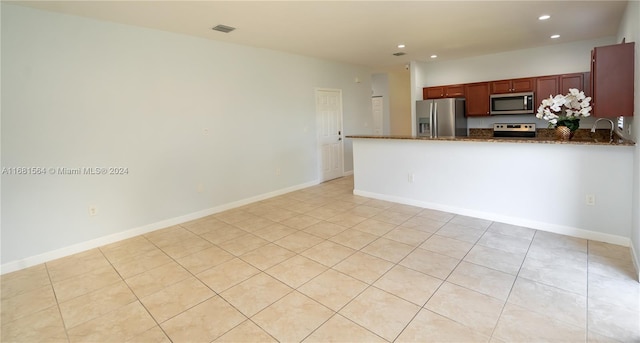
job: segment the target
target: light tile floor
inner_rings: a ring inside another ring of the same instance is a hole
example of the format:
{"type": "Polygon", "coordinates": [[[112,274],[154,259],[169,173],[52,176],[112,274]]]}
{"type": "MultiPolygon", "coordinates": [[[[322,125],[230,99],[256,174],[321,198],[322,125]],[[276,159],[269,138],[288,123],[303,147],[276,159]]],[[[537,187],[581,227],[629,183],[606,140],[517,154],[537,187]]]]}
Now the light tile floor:
{"type": "Polygon", "coordinates": [[[126,240],[2,276],[1,342],[300,342],[392,342],[452,341],[457,342],[640,342],[640,285],[634,278],[634,270],[628,248],[478,219],[356,196],[352,194],[353,178],[348,177],[126,240]]]}

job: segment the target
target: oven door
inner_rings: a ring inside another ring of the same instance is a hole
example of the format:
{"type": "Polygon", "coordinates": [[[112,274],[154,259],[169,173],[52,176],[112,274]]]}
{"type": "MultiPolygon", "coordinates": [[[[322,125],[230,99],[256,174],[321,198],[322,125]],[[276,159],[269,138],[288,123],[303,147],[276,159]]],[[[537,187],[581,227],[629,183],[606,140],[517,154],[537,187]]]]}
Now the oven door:
{"type": "Polygon", "coordinates": [[[513,114],[534,114],[533,103],[533,92],[527,92],[525,93],[495,94],[490,95],[490,115],[513,114]]]}

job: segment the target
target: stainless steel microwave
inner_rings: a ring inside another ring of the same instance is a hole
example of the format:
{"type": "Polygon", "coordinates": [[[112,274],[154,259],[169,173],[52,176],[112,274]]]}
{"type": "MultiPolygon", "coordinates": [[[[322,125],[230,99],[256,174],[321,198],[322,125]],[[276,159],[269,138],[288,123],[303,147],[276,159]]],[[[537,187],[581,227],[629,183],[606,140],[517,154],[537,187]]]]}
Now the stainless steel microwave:
{"type": "Polygon", "coordinates": [[[524,93],[490,94],[490,115],[515,114],[533,114],[535,110],[534,107],[534,92],[524,92],[524,93]]]}

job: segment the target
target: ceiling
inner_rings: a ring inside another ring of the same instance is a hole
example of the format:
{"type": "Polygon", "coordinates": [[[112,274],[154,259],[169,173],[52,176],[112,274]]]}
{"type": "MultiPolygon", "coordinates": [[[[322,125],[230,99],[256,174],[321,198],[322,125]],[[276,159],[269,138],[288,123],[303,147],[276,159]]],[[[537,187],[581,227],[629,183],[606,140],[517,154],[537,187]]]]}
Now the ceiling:
{"type": "Polygon", "coordinates": [[[627,1],[181,1],[87,1],[26,1],[8,2],[25,6],[190,35],[209,39],[282,51],[367,66],[379,71],[401,68],[411,60],[428,61],[434,53],[440,61],[611,36],[616,35],[627,1]],[[230,33],[215,32],[211,28],[219,23],[238,28],[230,33]],[[544,22],[537,19],[542,13],[552,16],[544,22]],[[551,34],[561,34],[559,39],[550,39],[551,34]],[[406,44],[405,49],[398,49],[397,44],[406,44]],[[393,56],[400,51],[407,55],[393,56]]]}

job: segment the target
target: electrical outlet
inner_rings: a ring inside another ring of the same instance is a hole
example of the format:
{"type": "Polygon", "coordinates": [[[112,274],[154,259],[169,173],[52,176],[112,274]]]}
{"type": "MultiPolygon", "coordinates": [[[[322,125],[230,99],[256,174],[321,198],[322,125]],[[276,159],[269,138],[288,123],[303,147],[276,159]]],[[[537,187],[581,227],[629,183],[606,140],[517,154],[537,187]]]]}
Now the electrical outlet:
{"type": "Polygon", "coordinates": [[[591,194],[587,194],[585,198],[585,201],[586,205],[590,206],[594,206],[595,204],[595,195],[591,194]]]}
{"type": "Polygon", "coordinates": [[[409,173],[408,176],[408,181],[409,183],[413,183],[415,179],[415,177],[414,173],[409,173]]]}
{"type": "Polygon", "coordinates": [[[275,170],[275,174],[276,176],[280,176],[281,174],[281,170],[280,168],[276,168],[275,170]]]}
{"type": "Polygon", "coordinates": [[[203,134],[206,135],[210,134],[209,133],[209,129],[208,128],[204,128],[203,130],[203,134]]]}
{"type": "Polygon", "coordinates": [[[197,192],[200,193],[204,192],[204,185],[202,184],[198,184],[197,188],[197,192]]]}
{"type": "Polygon", "coordinates": [[[98,213],[97,207],[95,206],[89,206],[88,211],[89,216],[96,216],[98,213]]]}

